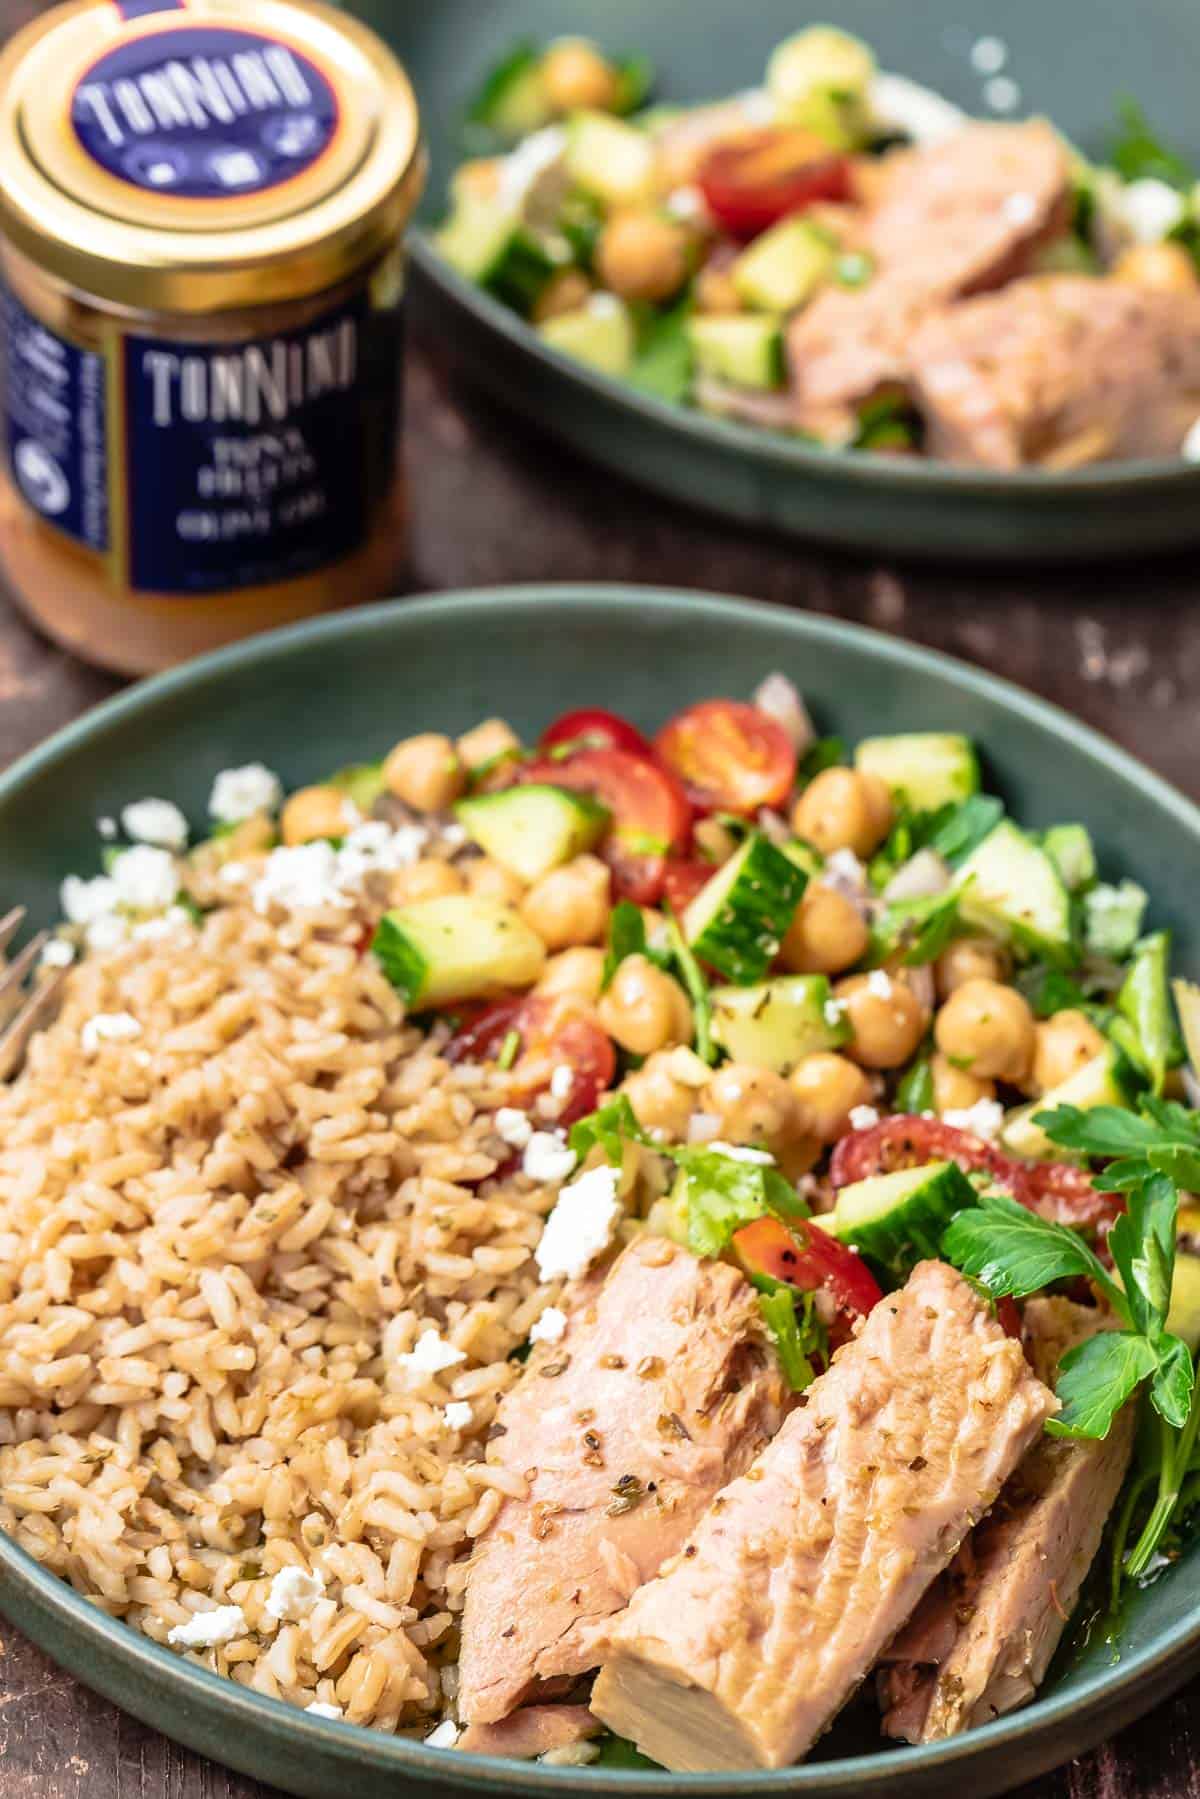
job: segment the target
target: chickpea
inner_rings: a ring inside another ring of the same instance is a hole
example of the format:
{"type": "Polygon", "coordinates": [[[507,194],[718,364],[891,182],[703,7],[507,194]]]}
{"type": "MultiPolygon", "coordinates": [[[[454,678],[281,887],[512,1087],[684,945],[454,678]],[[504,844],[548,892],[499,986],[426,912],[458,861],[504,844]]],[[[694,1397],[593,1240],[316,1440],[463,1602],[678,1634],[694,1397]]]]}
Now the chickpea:
{"type": "Polygon", "coordinates": [[[941,1115],[952,1110],[968,1110],[981,1100],[994,1099],[995,1087],[991,1080],[981,1078],[955,1065],[939,1052],[931,1058],[930,1071],[932,1081],[934,1110],[941,1115]]]}
{"type": "Polygon", "coordinates": [[[407,805],[419,811],[433,813],[445,811],[463,792],[466,782],[464,767],[450,739],[440,733],[423,733],[401,741],[391,751],[384,763],[384,777],[389,791],[407,805]]]}
{"type": "Polygon", "coordinates": [[[1113,280],[1147,290],[1171,293],[1193,292],[1197,286],[1197,272],[1191,256],[1181,244],[1173,242],[1134,245],[1122,253],[1112,267],[1111,273],[1113,280]]]}
{"type": "Polygon", "coordinates": [[[503,158],[495,157],[469,160],[459,167],[453,178],[452,189],[455,201],[477,202],[481,203],[495,201],[499,194],[503,173],[503,158]]]}
{"type": "Polygon", "coordinates": [[[584,306],[592,290],[590,281],[583,272],[574,268],[563,268],[553,275],[542,289],[532,307],[531,317],[535,324],[543,323],[553,318],[576,311],[584,306]]]}
{"type": "Polygon", "coordinates": [[[964,937],[952,941],[934,963],[935,984],[939,998],[944,1000],[969,981],[980,980],[1003,982],[1008,972],[1007,958],[1001,946],[987,937],[964,937]]]}
{"type": "Polygon", "coordinates": [[[518,875],[490,857],[483,856],[462,864],[467,888],[472,893],[484,898],[492,899],[517,906],[525,893],[525,884],[518,875]]]}
{"type": "Polygon", "coordinates": [[[465,890],[466,884],[461,873],[448,862],[435,859],[422,859],[393,873],[389,885],[389,896],[392,904],[400,906],[461,893],[465,890]]]}
{"type": "Polygon", "coordinates": [[[569,112],[580,109],[610,110],[616,105],[619,89],[616,71],[592,44],[583,39],[565,39],[549,46],[542,60],[541,72],[543,88],[550,106],[557,112],[569,112]]]}
{"type": "Polygon", "coordinates": [[[771,1149],[794,1141],[807,1134],[795,1094],[785,1079],[773,1071],[754,1064],[730,1062],[716,1072],[704,1092],[702,1109],[716,1115],[721,1121],[720,1137],[733,1143],[762,1144],[771,1149]]]}
{"type": "Polygon", "coordinates": [[[680,985],[639,954],[625,958],[618,968],[606,992],[601,996],[597,1010],[600,1024],[617,1043],[634,1054],[648,1055],[671,1045],[689,1043],[693,1032],[692,1009],[680,985]]]}
{"type": "Polygon", "coordinates": [[[662,1130],[670,1140],[679,1141],[686,1137],[689,1120],[699,1104],[699,1096],[694,1087],[678,1079],[672,1071],[670,1050],[650,1055],[642,1069],[629,1076],[622,1085],[640,1125],[647,1131],[662,1130]]]}
{"type": "Polygon", "coordinates": [[[814,880],[807,888],[781,946],[781,959],[784,967],[791,972],[837,974],[852,966],[866,951],[870,937],[868,926],[859,909],[846,896],[823,883],[814,880]]]}
{"type": "Polygon", "coordinates": [[[728,828],[714,817],[701,818],[694,827],[694,838],[697,847],[704,857],[716,867],[722,865],[731,858],[737,847],[736,840],[728,828]]]}
{"type": "Polygon", "coordinates": [[[937,1013],[934,1039],[945,1056],[979,1077],[1020,1083],[1030,1071],[1036,1045],[1036,1029],[1033,1014],[1023,996],[1014,988],[986,979],[973,979],[958,987],[937,1013]]]}
{"type": "Polygon", "coordinates": [[[791,821],[795,832],[825,855],[846,847],[862,858],[871,855],[890,829],[893,814],[890,795],[881,778],[842,767],[827,768],[815,777],[796,802],[791,821]]]}
{"type": "Polygon", "coordinates": [[[690,259],[690,238],[685,226],[646,207],[618,212],[607,222],[600,236],[595,255],[596,270],[602,285],[623,299],[633,301],[662,302],[674,295],[688,278],[690,259]]]}
{"type": "Polygon", "coordinates": [[[816,1135],[806,1134],[791,1142],[778,1146],[775,1153],[780,1172],[794,1185],[815,1166],[823,1153],[824,1145],[816,1135]]]}
{"type": "Polygon", "coordinates": [[[835,994],[842,1003],[853,1034],[847,1053],[865,1067],[876,1069],[896,1068],[908,1061],[918,1048],[927,1026],[927,1014],[916,994],[906,982],[877,969],[870,974],[850,977],[838,984],[835,994]]]}
{"type": "Polygon", "coordinates": [[[1105,1050],[1105,1039],[1083,1012],[1076,1009],[1065,1009],[1035,1026],[1036,1041],[1031,1070],[1031,1083],[1035,1094],[1042,1095],[1057,1086],[1105,1050]]]}
{"type": "Polygon", "coordinates": [[[592,1006],[599,1000],[604,968],[604,952],[599,948],[581,946],[567,949],[549,959],[536,989],[539,994],[555,997],[571,997],[592,1006]]]}
{"type": "Polygon", "coordinates": [[[870,1079],[864,1070],[844,1056],[831,1052],[817,1052],[803,1059],[792,1072],[789,1084],[798,1102],[805,1129],[826,1145],[835,1141],[849,1129],[849,1115],[855,1107],[871,1104],[874,1095],[870,1079]]]}
{"type": "Polygon", "coordinates": [[[696,280],[694,292],[697,309],[703,313],[713,315],[730,315],[742,311],[742,302],[730,268],[709,264],[700,270],[696,280]]]}
{"type": "Polygon", "coordinates": [[[530,888],[521,903],[520,910],[527,923],[541,936],[548,949],[554,950],[597,942],[606,931],[610,909],[610,875],[607,866],[596,857],[581,854],[568,864],[552,870],[530,888]]]}
{"type": "Polygon", "coordinates": [[[520,751],[520,740],[506,722],[496,717],[482,722],[458,738],[455,747],[459,758],[468,771],[474,771],[507,751],[520,751]]]}
{"type": "Polygon", "coordinates": [[[284,845],[293,846],[318,839],[342,837],[361,820],[361,816],[345,795],[332,787],[315,786],[299,790],[288,799],[281,814],[280,829],[284,845]]]}

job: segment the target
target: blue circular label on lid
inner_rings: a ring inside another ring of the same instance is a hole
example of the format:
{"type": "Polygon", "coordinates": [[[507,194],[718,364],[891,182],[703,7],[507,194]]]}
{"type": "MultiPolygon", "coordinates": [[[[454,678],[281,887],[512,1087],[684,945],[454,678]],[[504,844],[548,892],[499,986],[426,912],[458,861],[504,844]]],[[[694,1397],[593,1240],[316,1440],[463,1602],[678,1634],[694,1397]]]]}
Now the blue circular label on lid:
{"type": "Polygon", "coordinates": [[[310,169],[329,147],[337,131],[340,106],[331,83],[311,59],[291,45],[246,29],[212,26],[185,26],[134,38],[105,53],[81,76],[71,99],[71,122],[83,150],[106,171],[143,190],[199,199],[227,199],[268,190],[310,169]]]}

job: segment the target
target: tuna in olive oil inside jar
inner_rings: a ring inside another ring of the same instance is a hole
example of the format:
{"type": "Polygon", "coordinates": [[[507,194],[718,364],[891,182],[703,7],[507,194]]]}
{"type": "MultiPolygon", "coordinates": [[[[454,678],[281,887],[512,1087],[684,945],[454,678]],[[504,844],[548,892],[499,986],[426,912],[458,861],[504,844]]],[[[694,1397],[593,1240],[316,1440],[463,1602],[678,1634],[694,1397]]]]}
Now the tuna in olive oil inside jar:
{"type": "Polygon", "coordinates": [[[403,233],[424,176],[415,103],[403,70],[371,32],[327,6],[279,0],[85,0],[54,10],[16,36],[0,60],[0,569],[18,600],[49,633],[87,658],[127,672],[151,671],[239,636],[384,592],[400,554],[403,511],[398,452],[403,233]]]}

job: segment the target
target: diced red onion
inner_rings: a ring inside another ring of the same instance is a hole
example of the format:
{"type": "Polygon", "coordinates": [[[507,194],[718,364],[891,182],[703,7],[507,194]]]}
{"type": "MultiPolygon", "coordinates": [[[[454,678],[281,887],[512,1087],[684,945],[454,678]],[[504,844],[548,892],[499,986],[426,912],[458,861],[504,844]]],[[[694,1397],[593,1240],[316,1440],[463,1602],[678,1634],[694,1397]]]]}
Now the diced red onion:
{"type": "Polygon", "coordinates": [[[780,724],[787,733],[798,755],[802,755],[815,740],[815,730],[802,698],[793,683],[781,672],[776,671],[769,674],[759,685],[752,697],[755,707],[780,724]]]}
{"type": "Polygon", "coordinates": [[[949,888],[952,877],[949,867],[937,853],[930,849],[922,849],[899,868],[883,890],[882,898],[888,902],[932,897],[943,893],[949,888]]]}

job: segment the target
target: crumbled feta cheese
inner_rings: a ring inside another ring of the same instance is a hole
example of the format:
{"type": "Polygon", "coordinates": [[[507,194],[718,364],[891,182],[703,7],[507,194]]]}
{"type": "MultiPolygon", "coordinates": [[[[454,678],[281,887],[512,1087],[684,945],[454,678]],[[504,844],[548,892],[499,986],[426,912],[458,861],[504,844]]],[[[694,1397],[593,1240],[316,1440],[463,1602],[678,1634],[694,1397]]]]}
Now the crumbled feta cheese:
{"type": "Polygon", "coordinates": [[[993,1140],[998,1136],[1004,1121],[1004,1107],[997,1101],[985,1098],[968,1108],[950,1109],[942,1114],[943,1122],[955,1128],[967,1131],[987,1141],[993,1140]]]}
{"type": "Polygon", "coordinates": [[[867,977],[866,986],[867,991],[876,997],[886,1000],[891,998],[893,993],[893,983],[890,975],[882,967],[870,971],[867,977]]]}
{"type": "Polygon", "coordinates": [[[823,1003],[822,1014],[825,1024],[835,1030],[843,1021],[845,1014],[845,1002],[835,998],[830,998],[823,1003]]]}
{"type": "Polygon", "coordinates": [[[106,815],[97,819],[97,829],[100,836],[107,841],[114,840],[118,834],[118,827],[115,819],[106,815]]]}
{"type": "Polygon", "coordinates": [[[399,1360],[411,1377],[420,1378],[439,1373],[466,1360],[465,1352],[443,1339],[435,1328],[429,1327],[421,1333],[412,1351],[400,1355],[399,1360]]]}
{"type": "Polygon", "coordinates": [[[311,1573],[289,1564],[274,1575],[264,1608],[268,1615],[279,1621],[299,1621],[311,1612],[324,1591],[324,1579],[317,1573],[311,1573]]]}
{"type": "Polygon", "coordinates": [[[165,913],[142,921],[133,928],[132,935],[135,941],[154,941],[163,939],[181,928],[190,926],[194,921],[188,911],[180,906],[171,906],[165,913]]]}
{"type": "Polygon", "coordinates": [[[448,1430],[461,1431],[469,1428],[473,1419],[472,1407],[467,1401],[452,1401],[445,1406],[443,1415],[448,1430]]]}
{"type": "Polygon", "coordinates": [[[709,1142],[717,1137],[721,1124],[720,1116],[714,1113],[703,1111],[697,1111],[692,1114],[688,1122],[687,1133],[687,1141],[692,1144],[709,1142]]]}
{"type": "Polygon", "coordinates": [[[847,847],[835,851],[828,857],[819,877],[822,884],[851,898],[855,898],[865,893],[867,882],[866,869],[861,860],[847,847]]]}
{"type": "Polygon", "coordinates": [[[983,36],[976,41],[970,52],[970,59],[973,69],[978,73],[985,76],[995,75],[1003,69],[1008,59],[1008,47],[1002,39],[994,36],[983,36]]]}
{"type": "Polygon", "coordinates": [[[67,968],[74,962],[76,954],[74,946],[63,938],[55,937],[46,943],[40,958],[42,965],[54,968],[67,968]]]}
{"type": "Polygon", "coordinates": [[[552,1184],[563,1181],[572,1172],[577,1160],[576,1154],[567,1144],[561,1133],[534,1131],[525,1147],[522,1167],[525,1174],[539,1183],[552,1184]]]}
{"type": "Polygon", "coordinates": [[[855,1130],[864,1130],[872,1128],[880,1122],[880,1114],[875,1107],[863,1103],[852,1108],[849,1113],[849,1120],[851,1127],[855,1130]]]}
{"type": "Polygon", "coordinates": [[[724,1156],[728,1159],[743,1163],[764,1166],[774,1165],[775,1157],[766,1151],[743,1145],[737,1145],[714,1139],[707,1144],[709,1149],[724,1156]]]}
{"type": "Polygon", "coordinates": [[[329,1704],[322,1702],[313,1702],[304,1708],[308,1714],[312,1716],[332,1720],[341,1719],[344,1715],[343,1709],[335,1704],[329,1704]]]}
{"type": "Polygon", "coordinates": [[[121,946],[129,937],[129,921],[116,913],[108,913],[100,916],[85,928],[85,940],[88,950],[95,954],[104,954],[121,946]]]}
{"type": "Polygon", "coordinates": [[[524,1150],[529,1143],[533,1134],[533,1125],[528,1116],[517,1108],[509,1107],[501,1107],[493,1115],[493,1124],[496,1132],[506,1144],[515,1149],[524,1150]]]}
{"type": "Polygon", "coordinates": [[[452,1748],[456,1745],[460,1733],[458,1728],[452,1720],[447,1719],[437,1726],[424,1740],[425,1746],[440,1748],[452,1748]]]}
{"type": "Polygon", "coordinates": [[[531,1342],[557,1343],[562,1338],[567,1327],[567,1318],[565,1313],[557,1307],[546,1307],[530,1329],[529,1336],[531,1342]]]}
{"type": "Polygon", "coordinates": [[[1200,417],[1189,428],[1180,447],[1180,455],[1189,462],[1200,462],[1200,417]]]}
{"type": "Polygon", "coordinates": [[[574,1070],[566,1063],[555,1068],[549,1084],[549,1091],[552,1098],[564,1101],[570,1094],[575,1080],[574,1070]]]}
{"type": "Polygon", "coordinates": [[[568,136],[562,126],[552,125],[533,133],[501,160],[497,204],[502,212],[517,212],[522,208],[536,181],[565,157],[568,136]]]}
{"type": "Polygon", "coordinates": [[[562,1190],[557,1203],[547,1219],[535,1255],[540,1276],[543,1281],[564,1277],[571,1279],[580,1278],[609,1244],[622,1211],[617,1195],[619,1172],[610,1166],[603,1165],[586,1171],[562,1190]]]}
{"type": "Polygon", "coordinates": [[[1128,183],[1120,192],[1118,208],[1120,218],[1137,243],[1145,244],[1162,241],[1182,220],[1186,210],[1184,197],[1173,187],[1156,178],[1145,178],[1128,183]]]}
{"type": "Polygon", "coordinates": [[[954,135],[966,122],[966,113],[942,96],[904,76],[888,72],[879,72],[872,80],[868,95],[871,112],[880,125],[904,132],[918,145],[932,145],[954,135]]]}
{"type": "Polygon", "coordinates": [[[95,1055],[103,1042],[117,1042],[133,1040],[141,1036],[141,1024],[130,1013],[124,1011],[110,1014],[95,1014],[83,1024],[80,1035],[81,1047],[86,1055],[95,1055]]]}
{"type": "Polygon", "coordinates": [[[221,823],[234,824],[261,812],[271,813],[278,809],[283,797],[282,783],[277,775],[259,762],[223,770],[215,778],[209,801],[209,813],[221,823]]]}
{"type": "Polygon", "coordinates": [[[1005,75],[996,75],[986,82],[984,89],[984,98],[987,105],[994,113],[1010,113],[1016,111],[1021,102],[1022,94],[1020,87],[1015,81],[1005,75]]]}
{"type": "Polygon", "coordinates": [[[316,909],[333,906],[345,906],[348,902],[339,885],[337,853],[329,842],[314,841],[295,846],[276,848],[267,858],[261,874],[253,889],[253,903],[256,910],[264,914],[274,905],[286,910],[316,909]]]}
{"type": "Polygon", "coordinates": [[[667,194],[664,205],[670,216],[685,223],[703,225],[709,222],[711,215],[702,190],[693,183],[674,188],[667,194]]]}
{"type": "Polygon", "coordinates": [[[120,897],[115,882],[106,876],[99,876],[89,881],[70,874],[61,884],[60,901],[64,916],[69,922],[86,926],[99,918],[115,911],[120,897]]]}
{"type": "Polygon", "coordinates": [[[186,817],[177,805],[168,800],[149,797],[124,806],[121,815],[121,822],[127,836],[132,840],[179,851],[186,847],[188,839],[188,827],[186,817]]]}
{"type": "Polygon", "coordinates": [[[614,294],[604,291],[597,291],[589,297],[585,310],[595,318],[611,318],[619,316],[625,312],[624,303],[614,294]]]}
{"type": "Polygon", "coordinates": [[[179,877],[175,859],[169,851],[147,845],[138,845],[121,853],[114,862],[111,873],[121,906],[133,912],[159,912],[169,906],[175,898],[179,888],[179,877]]]}
{"type": "Polygon", "coordinates": [[[188,1648],[207,1648],[228,1643],[247,1630],[247,1622],[241,1607],[237,1605],[219,1606],[211,1611],[198,1613],[184,1623],[173,1627],[168,1633],[167,1642],[173,1646],[188,1648]]]}
{"type": "Polygon", "coordinates": [[[343,889],[358,886],[373,872],[391,872],[411,865],[419,859],[429,840],[429,831],[419,824],[403,824],[394,830],[384,821],[362,820],[356,809],[351,808],[347,820],[349,831],[337,852],[337,882],[343,889]]]}

